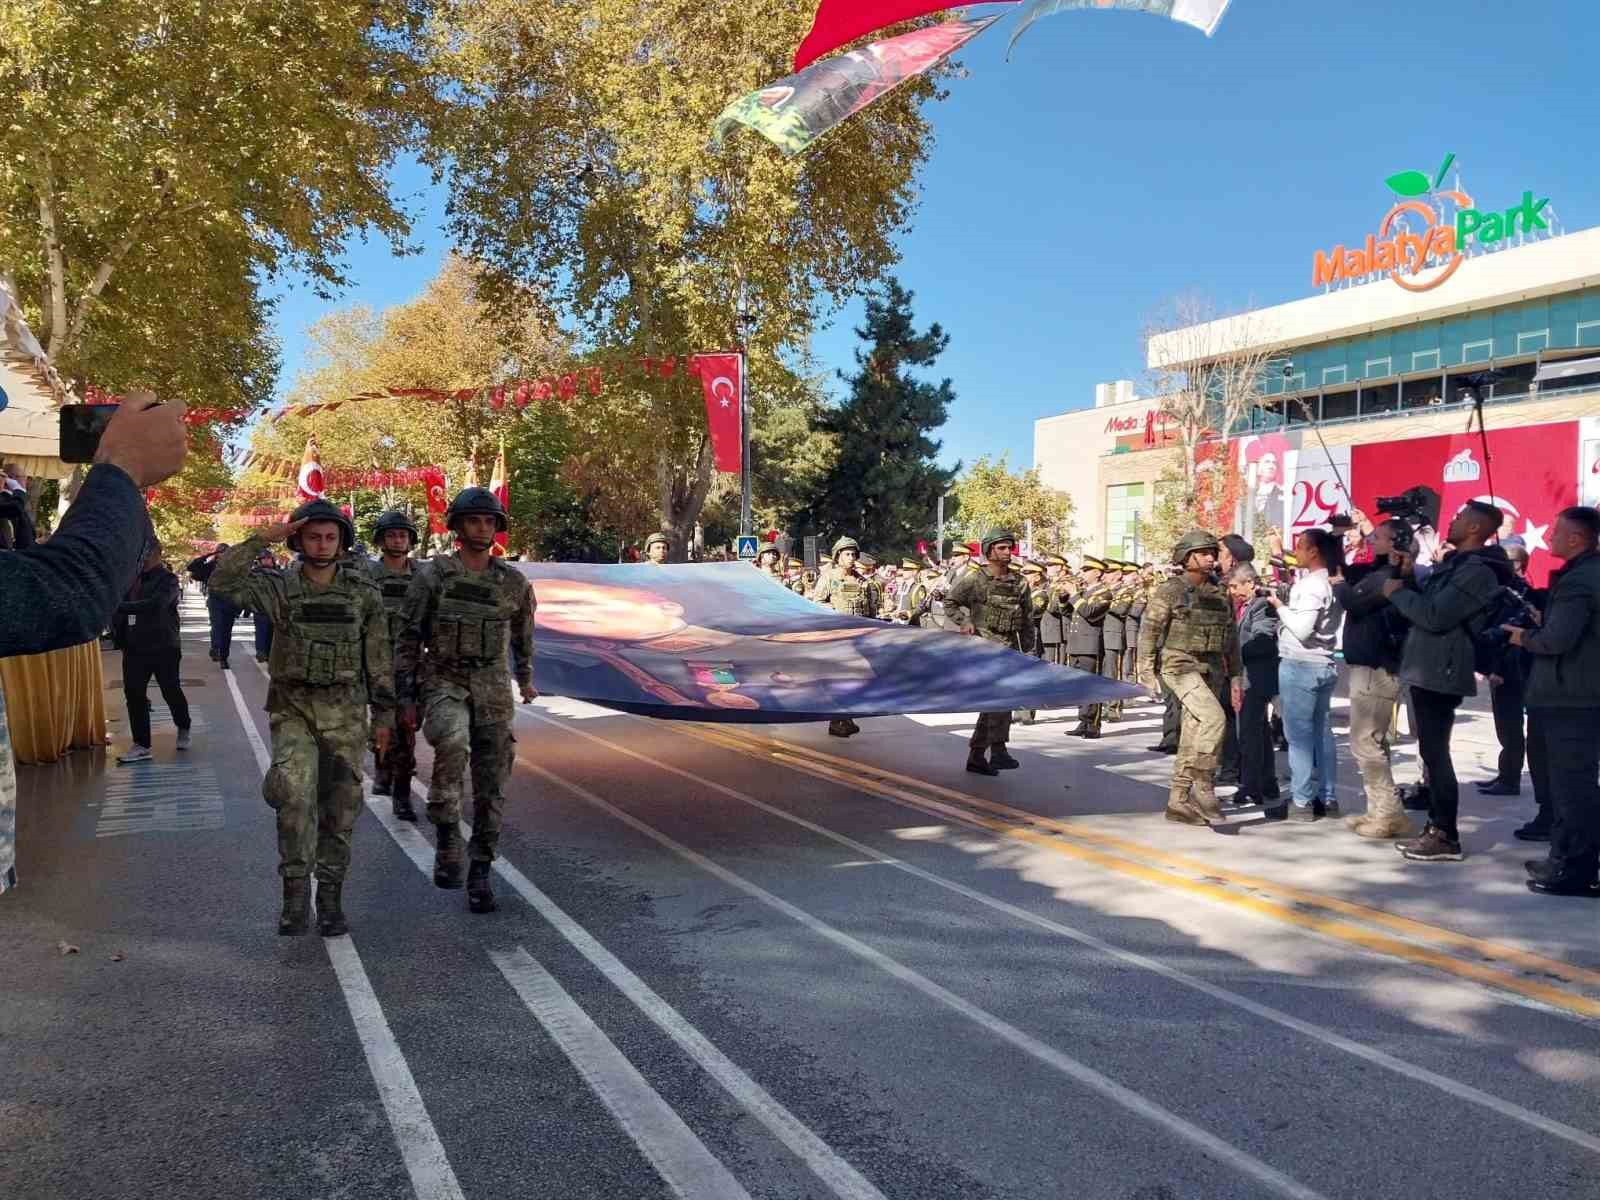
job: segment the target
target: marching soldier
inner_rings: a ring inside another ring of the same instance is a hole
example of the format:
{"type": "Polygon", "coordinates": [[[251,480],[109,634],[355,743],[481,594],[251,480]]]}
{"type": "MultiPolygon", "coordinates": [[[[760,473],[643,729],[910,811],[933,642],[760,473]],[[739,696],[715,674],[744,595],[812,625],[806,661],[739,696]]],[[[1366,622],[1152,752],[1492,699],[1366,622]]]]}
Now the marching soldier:
{"type": "MultiPolygon", "coordinates": [[[[405,600],[412,578],[414,565],[410,555],[419,540],[418,529],[404,512],[396,509],[381,513],[374,526],[374,545],[380,550],[380,558],[365,561],[364,570],[379,591],[386,614],[391,650],[397,645],[402,624],[405,600]]],[[[413,821],[417,819],[411,800],[411,784],[415,769],[415,730],[401,723],[397,727],[386,754],[375,754],[372,795],[392,797],[392,813],[399,820],[413,821]]]]}
{"type": "Polygon", "coordinates": [[[783,577],[779,565],[782,555],[778,548],[770,542],[760,548],[756,557],[754,566],[764,575],[775,582],[783,583],[783,577]]]}
{"type": "MultiPolygon", "coordinates": [[[[1031,595],[1026,575],[1009,565],[1016,538],[1010,532],[996,528],[987,532],[980,544],[985,567],[966,574],[953,585],[945,601],[961,632],[1026,652],[1031,651],[1031,595]]],[[[1006,749],[1012,722],[1011,711],[981,712],[969,745],[967,771],[988,776],[1022,765],[1006,749]]]]}
{"type": "MultiPolygon", "coordinates": [[[[1067,634],[1066,651],[1069,663],[1073,668],[1096,674],[1100,673],[1102,650],[1102,624],[1111,602],[1111,588],[1101,580],[1108,566],[1104,561],[1087,555],[1083,560],[1079,576],[1080,589],[1073,601],[1067,634]]],[[[1079,723],[1066,734],[1095,740],[1101,736],[1102,706],[1097,703],[1080,707],[1079,723]]]]}
{"type": "Polygon", "coordinates": [[[506,512],[491,491],[475,487],[459,492],[447,510],[446,525],[461,540],[458,552],[433,559],[427,570],[416,573],[406,598],[397,657],[397,678],[404,724],[415,729],[420,701],[424,735],[435,751],[427,813],[437,832],[433,882],[440,888],[461,888],[463,848],[458,827],[469,755],[474,805],[466,884],[469,911],[486,914],[497,908],[489,878],[501,828],[505,785],[512,767],[513,673],[507,670],[507,646],[523,704],[536,698],[532,675],[535,596],[527,578],[491,553],[495,533],[507,529],[506,512]]]}
{"type": "Polygon", "coordinates": [[[1235,708],[1242,695],[1241,660],[1237,629],[1228,593],[1213,580],[1218,539],[1201,529],[1186,534],[1174,547],[1172,558],[1184,573],[1160,585],[1148,602],[1141,628],[1138,663],[1141,681],[1153,691],[1164,682],[1182,706],[1182,727],[1166,812],[1169,821],[1203,826],[1222,817],[1214,788],[1218,754],[1227,720],[1214,681],[1227,678],[1235,708]]]}
{"type": "Polygon", "coordinates": [[[908,625],[924,628],[935,628],[932,611],[935,592],[942,582],[942,573],[935,568],[924,568],[907,591],[905,603],[905,620],[908,625]]]}
{"type": "Polygon", "coordinates": [[[670,547],[670,542],[666,534],[662,532],[654,532],[647,538],[644,546],[645,560],[649,563],[656,565],[666,564],[670,547]]]}
{"type": "MultiPolygon", "coordinates": [[[[877,615],[880,603],[880,592],[876,581],[858,571],[859,545],[853,538],[842,536],[835,543],[831,552],[829,568],[824,572],[808,598],[816,603],[826,605],[843,614],[870,617],[877,615]]],[[[860,726],[850,718],[837,718],[829,722],[829,734],[846,738],[860,732],[860,726]]]]}
{"type": "Polygon", "coordinates": [[[318,933],[328,938],[349,932],[342,906],[342,887],[350,861],[351,832],[362,804],[362,768],[369,710],[379,756],[388,750],[394,718],[394,669],[382,599],[368,578],[339,561],[356,541],[349,517],[325,500],[314,500],[295,509],[288,522],[263,528],[221,557],[210,579],[211,590],[231,603],[268,614],[275,628],[266,709],[270,716],[272,761],[261,786],[264,800],[276,812],[283,897],[277,932],[295,936],[308,931],[311,872],[317,876],[316,907],[318,933]],[[283,572],[250,572],[264,546],[282,540],[302,558],[283,572]]]}

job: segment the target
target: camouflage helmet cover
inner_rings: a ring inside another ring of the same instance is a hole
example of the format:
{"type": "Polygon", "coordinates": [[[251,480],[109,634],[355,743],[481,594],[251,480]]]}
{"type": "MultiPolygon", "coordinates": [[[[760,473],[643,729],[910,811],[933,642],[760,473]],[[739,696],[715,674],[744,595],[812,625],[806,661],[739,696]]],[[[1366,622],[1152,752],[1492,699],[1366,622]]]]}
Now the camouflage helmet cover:
{"type": "Polygon", "coordinates": [[[1015,547],[1016,539],[1013,533],[1003,528],[993,527],[986,532],[980,542],[980,551],[983,556],[987,557],[992,547],[999,542],[1010,542],[1015,547]]]}
{"type": "MultiPolygon", "coordinates": [[[[290,516],[290,522],[306,520],[313,521],[331,521],[340,528],[340,551],[349,551],[355,544],[355,534],[353,524],[345,513],[327,500],[319,498],[306,502],[295,509],[290,516]]],[[[301,552],[299,530],[288,536],[286,540],[289,550],[296,552],[301,552]]]]}
{"type": "Polygon", "coordinates": [[[462,490],[452,501],[446,513],[446,525],[452,531],[457,530],[460,519],[468,515],[492,515],[496,520],[497,531],[505,531],[508,527],[505,511],[497,497],[490,490],[480,487],[469,487],[462,490]]]}
{"type": "Polygon", "coordinates": [[[834,544],[830,553],[830,559],[836,561],[839,555],[846,550],[853,550],[860,554],[860,544],[853,538],[846,536],[841,536],[834,544]]]}
{"type": "Polygon", "coordinates": [[[659,544],[670,547],[670,541],[666,534],[662,532],[655,532],[647,537],[643,549],[647,555],[652,545],[659,544]]]}
{"type": "Polygon", "coordinates": [[[385,532],[392,530],[405,530],[409,535],[411,546],[418,544],[420,534],[416,526],[403,511],[391,508],[380,515],[374,525],[372,541],[374,545],[381,546],[385,532]]]}
{"type": "Polygon", "coordinates": [[[1197,551],[1209,550],[1215,553],[1219,547],[1218,539],[1212,534],[1202,529],[1195,529],[1184,535],[1173,548],[1172,557],[1173,565],[1183,566],[1189,555],[1197,551]]]}

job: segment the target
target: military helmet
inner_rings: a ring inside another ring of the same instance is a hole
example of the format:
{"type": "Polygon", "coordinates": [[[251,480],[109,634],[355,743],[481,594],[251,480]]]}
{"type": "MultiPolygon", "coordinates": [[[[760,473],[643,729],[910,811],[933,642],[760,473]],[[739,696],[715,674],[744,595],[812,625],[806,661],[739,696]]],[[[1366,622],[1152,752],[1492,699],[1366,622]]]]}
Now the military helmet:
{"type": "Polygon", "coordinates": [[[1219,548],[1219,541],[1213,534],[1201,529],[1195,529],[1184,535],[1173,548],[1172,561],[1174,565],[1183,566],[1190,554],[1197,551],[1206,550],[1216,553],[1219,548]]]}
{"type": "Polygon", "coordinates": [[[999,542],[1011,542],[1015,548],[1016,540],[1014,534],[1003,528],[993,527],[986,532],[980,542],[980,551],[983,557],[987,557],[992,547],[999,542]]]}
{"type": "MultiPolygon", "coordinates": [[[[330,521],[340,526],[340,552],[351,550],[355,543],[355,534],[353,524],[345,513],[327,500],[319,498],[306,502],[294,510],[289,517],[291,522],[306,520],[330,521]]],[[[301,552],[300,536],[298,529],[286,539],[288,547],[293,552],[301,552]]]]}
{"type": "Polygon", "coordinates": [[[830,553],[830,558],[835,561],[841,553],[847,550],[853,550],[857,552],[859,558],[860,548],[859,543],[854,539],[847,536],[841,536],[834,544],[830,553]]]}
{"type": "Polygon", "coordinates": [[[403,511],[391,508],[380,515],[374,525],[372,543],[381,548],[384,534],[391,530],[405,530],[409,535],[410,543],[413,547],[418,543],[420,535],[416,526],[403,511]]]}
{"type": "Polygon", "coordinates": [[[765,543],[759,546],[755,559],[758,564],[764,556],[770,554],[777,560],[781,562],[782,558],[782,553],[776,544],[772,543],[765,543]]]}
{"type": "Polygon", "coordinates": [[[495,517],[497,531],[506,531],[508,526],[505,510],[496,496],[490,490],[480,487],[469,487],[462,490],[452,501],[446,513],[447,528],[456,532],[459,520],[467,515],[490,515],[495,517]]]}

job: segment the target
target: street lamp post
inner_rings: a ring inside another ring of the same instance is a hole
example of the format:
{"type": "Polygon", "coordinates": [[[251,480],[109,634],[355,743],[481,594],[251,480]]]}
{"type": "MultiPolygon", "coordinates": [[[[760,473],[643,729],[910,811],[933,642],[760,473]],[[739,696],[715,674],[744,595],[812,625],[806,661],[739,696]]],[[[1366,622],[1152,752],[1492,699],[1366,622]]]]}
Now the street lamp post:
{"type": "Polygon", "coordinates": [[[956,494],[954,490],[940,495],[937,502],[937,538],[935,556],[938,561],[943,561],[943,550],[945,523],[945,499],[956,494]]]}

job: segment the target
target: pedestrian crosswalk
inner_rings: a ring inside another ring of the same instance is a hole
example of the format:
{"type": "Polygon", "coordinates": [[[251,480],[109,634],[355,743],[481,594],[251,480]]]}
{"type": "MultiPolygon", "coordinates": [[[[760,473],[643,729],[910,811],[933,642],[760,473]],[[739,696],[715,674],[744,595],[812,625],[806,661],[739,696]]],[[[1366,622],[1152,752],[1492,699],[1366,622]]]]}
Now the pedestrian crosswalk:
{"type": "Polygon", "coordinates": [[[96,838],[104,838],[163,832],[187,832],[222,828],[225,821],[217,774],[210,766],[151,763],[127,768],[125,773],[108,778],[95,833],[96,838]]]}

